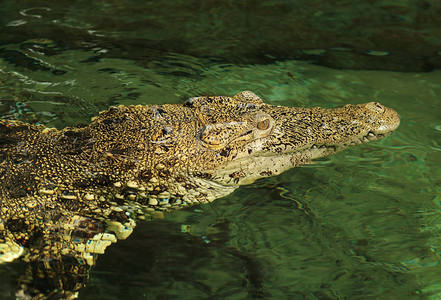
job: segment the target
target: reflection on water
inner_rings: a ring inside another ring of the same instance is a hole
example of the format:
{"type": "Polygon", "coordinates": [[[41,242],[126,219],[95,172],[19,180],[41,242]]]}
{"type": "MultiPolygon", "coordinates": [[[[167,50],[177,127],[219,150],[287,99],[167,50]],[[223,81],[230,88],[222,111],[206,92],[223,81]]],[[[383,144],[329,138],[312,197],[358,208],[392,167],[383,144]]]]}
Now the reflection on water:
{"type": "Polygon", "coordinates": [[[138,61],[155,60],[168,53],[177,53],[200,57],[214,57],[237,63],[267,63],[279,59],[294,59],[313,60],[322,65],[338,68],[395,70],[400,71],[429,71],[440,67],[441,61],[439,36],[441,4],[437,1],[413,0],[384,1],[380,0],[353,3],[343,0],[330,2],[317,0],[310,1],[298,0],[293,1],[275,0],[262,2],[256,1],[244,1],[223,3],[215,0],[201,2],[178,0],[140,1],[73,1],[67,5],[64,1],[28,0],[19,2],[8,0],[2,2],[0,24],[5,29],[0,38],[0,44],[15,43],[42,37],[59,42],[62,48],[93,50],[96,57],[117,57],[138,61]]]}
{"type": "MultiPolygon", "coordinates": [[[[232,195],[207,205],[167,215],[165,219],[140,223],[130,238],[110,246],[90,272],[90,284],[80,292],[80,299],[167,298],[191,299],[212,297],[238,299],[250,297],[299,298],[360,298],[440,297],[441,289],[439,282],[441,203],[441,142],[439,97],[441,93],[440,72],[424,73],[336,70],[300,61],[272,59],[268,54],[287,57],[288,46],[278,54],[273,46],[266,47],[263,57],[250,52],[263,44],[252,33],[247,45],[240,43],[240,33],[233,34],[214,19],[202,19],[213,29],[206,34],[223,37],[210,44],[197,43],[205,40],[201,36],[193,42],[174,27],[166,31],[159,24],[168,24],[161,14],[148,16],[117,1],[99,1],[99,11],[106,13],[88,16],[89,12],[74,2],[71,7],[51,2],[17,8],[8,1],[0,11],[5,15],[0,52],[0,117],[62,128],[67,125],[88,124],[89,118],[111,105],[178,103],[189,97],[208,94],[231,95],[242,90],[251,90],[270,103],[291,106],[316,106],[331,107],[349,103],[360,103],[376,99],[398,111],[402,119],[400,129],[386,140],[353,149],[240,189],[232,195]],[[143,35],[150,37],[149,44],[137,44],[143,35]],[[151,38],[160,26],[161,37],[151,38]],[[218,52],[208,52],[213,46],[218,46],[218,52]],[[145,28],[137,29],[140,21],[145,28]]],[[[368,37],[361,50],[333,48],[328,44],[319,46],[327,51],[304,51],[308,57],[328,65],[365,68],[368,64],[364,57],[379,59],[387,70],[412,65],[419,71],[438,62],[436,55],[431,58],[429,66],[415,65],[409,55],[393,56],[392,46],[371,50],[368,37]]],[[[0,298],[13,299],[23,283],[29,284],[26,274],[27,263],[17,260],[0,266],[0,298]]],[[[415,17],[409,13],[417,1],[409,3],[403,1],[388,8],[383,17],[403,27],[396,39],[408,34],[408,23],[415,17]]],[[[186,34],[202,34],[190,21],[195,12],[190,9],[179,15],[186,34]]],[[[333,10],[317,5],[314,16],[326,15],[329,23],[333,10]]],[[[295,23],[298,31],[309,38],[313,30],[306,32],[306,23],[295,23]]],[[[215,7],[199,9],[220,17],[224,12],[215,7]]],[[[70,272],[69,262],[65,262],[58,272],[70,272]]],[[[437,4],[431,2],[424,11],[435,11],[437,4]]],[[[428,33],[424,42],[437,43],[428,33]]],[[[171,11],[170,7],[157,7],[156,11],[171,11]]],[[[369,60],[371,68],[382,66],[369,60]]],[[[90,271],[85,266],[79,273],[85,274],[90,271]]],[[[377,36],[385,35],[385,31],[378,29],[377,36]]],[[[304,21],[314,19],[308,14],[304,21]]]]}

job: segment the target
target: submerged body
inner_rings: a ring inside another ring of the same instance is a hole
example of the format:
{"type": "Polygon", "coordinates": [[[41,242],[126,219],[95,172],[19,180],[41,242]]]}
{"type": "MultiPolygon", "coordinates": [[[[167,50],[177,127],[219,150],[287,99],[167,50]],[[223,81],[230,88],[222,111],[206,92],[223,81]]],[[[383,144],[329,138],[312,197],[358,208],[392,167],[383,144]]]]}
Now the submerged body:
{"type": "Polygon", "coordinates": [[[59,130],[12,121],[0,120],[0,261],[9,261],[25,253],[25,260],[60,259],[66,256],[72,256],[82,264],[93,265],[97,253],[102,253],[106,247],[118,238],[126,238],[131,232],[136,220],[154,217],[164,212],[194,204],[209,202],[228,194],[241,185],[251,183],[259,178],[272,176],[294,167],[342,150],[349,146],[379,139],[389,134],[399,126],[399,117],[395,111],[373,102],[359,105],[348,105],[335,109],[282,107],[264,104],[261,99],[251,92],[243,92],[231,97],[205,97],[191,98],[183,104],[152,106],[113,107],[93,119],[90,125],[83,127],[71,127],[59,130]]]}

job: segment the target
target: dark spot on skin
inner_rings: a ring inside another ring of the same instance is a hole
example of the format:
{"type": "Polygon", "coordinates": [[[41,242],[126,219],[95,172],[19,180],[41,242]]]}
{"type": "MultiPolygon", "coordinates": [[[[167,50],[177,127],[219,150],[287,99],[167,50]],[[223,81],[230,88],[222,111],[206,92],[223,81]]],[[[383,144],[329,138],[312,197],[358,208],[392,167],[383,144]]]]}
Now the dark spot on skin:
{"type": "Polygon", "coordinates": [[[46,184],[48,185],[44,185],[44,188],[47,190],[54,190],[57,186],[54,184],[46,184]]]}
{"type": "Polygon", "coordinates": [[[233,178],[234,183],[237,184],[241,178],[243,178],[247,175],[242,171],[237,171],[232,173],[228,176],[231,178],[233,178]]]}
{"type": "Polygon", "coordinates": [[[168,152],[169,151],[169,147],[165,145],[161,145],[160,147],[164,152],[168,152]]]}
{"type": "Polygon", "coordinates": [[[183,105],[187,107],[192,108],[194,103],[195,98],[190,98],[186,100],[183,104],[183,105]]]}
{"type": "Polygon", "coordinates": [[[0,146],[3,147],[11,147],[18,143],[19,142],[19,138],[9,137],[2,137],[0,140],[0,146]]]}
{"type": "Polygon", "coordinates": [[[79,221],[78,225],[72,232],[72,238],[76,238],[87,239],[93,238],[96,234],[103,232],[103,224],[95,220],[94,220],[87,218],[83,218],[83,219],[79,221]]]}
{"type": "Polygon", "coordinates": [[[163,117],[166,113],[166,111],[160,107],[154,106],[152,108],[152,118],[156,119],[160,119],[163,118],[163,117]]]}
{"type": "Polygon", "coordinates": [[[94,141],[88,132],[83,130],[77,131],[72,130],[68,130],[64,132],[63,131],[64,137],[60,139],[55,147],[56,149],[60,149],[65,154],[71,154],[69,155],[80,154],[88,148],[92,148],[94,141]]]}
{"type": "Polygon", "coordinates": [[[252,103],[239,103],[237,106],[238,109],[241,110],[250,111],[254,111],[256,109],[256,105],[252,103]]]}
{"type": "Polygon", "coordinates": [[[109,112],[113,112],[113,113],[118,111],[118,108],[113,106],[109,108],[108,111],[109,112]]]}
{"type": "Polygon", "coordinates": [[[211,115],[215,113],[216,111],[216,110],[212,108],[207,105],[204,105],[200,107],[200,112],[207,115],[211,115]]]}
{"type": "Polygon", "coordinates": [[[112,182],[109,176],[107,175],[102,174],[98,174],[88,178],[85,178],[77,180],[73,185],[76,187],[81,188],[93,187],[100,186],[109,186],[112,182]]]}
{"type": "Polygon", "coordinates": [[[93,178],[93,182],[97,184],[97,185],[104,186],[108,186],[111,182],[111,180],[109,176],[108,175],[100,174],[98,175],[97,175],[93,178]]]}
{"type": "Polygon", "coordinates": [[[165,168],[166,169],[163,169],[159,171],[158,172],[159,177],[167,178],[167,177],[171,176],[171,173],[169,169],[165,168]]]}
{"type": "Polygon", "coordinates": [[[128,218],[124,211],[116,212],[118,211],[113,211],[108,215],[108,219],[116,221],[124,224],[125,223],[127,222],[128,218]]]}
{"type": "Polygon", "coordinates": [[[208,179],[212,178],[212,175],[208,173],[202,172],[194,174],[194,176],[204,179],[208,179]]]}
{"type": "Polygon", "coordinates": [[[189,191],[190,190],[195,189],[195,186],[192,185],[188,183],[184,183],[182,186],[187,190],[189,191]]]}
{"type": "Polygon", "coordinates": [[[28,149],[23,149],[21,152],[17,153],[16,154],[16,155],[12,157],[11,161],[15,164],[19,164],[29,162],[28,156],[29,152],[28,149]]]}
{"type": "Polygon", "coordinates": [[[71,192],[67,190],[64,190],[60,193],[63,195],[67,195],[65,196],[72,195],[74,194],[72,193],[71,192]]]}
{"type": "Polygon", "coordinates": [[[153,174],[152,174],[151,170],[147,169],[148,170],[144,170],[140,172],[138,177],[140,177],[138,178],[142,180],[140,181],[149,181],[152,177],[153,174]]]}
{"type": "Polygon", "coordinates": [[[176,182],[181,183],[186,181],[186,178],[185,178],[181,176],[176,176],[178,177],[175,177],[176,182]]]}
{"type": "Polygon", "coordinates": [[[184,106],[191,108],[194,108],[196,103],[197,105],[201,107],[206,106],[216,101],[216,100],[220,103],[225,99],[222,97],[193,97],[188,99],[184,102],[184,106]]]}
{"type": "Polygon", "coordinates": [[[166,126],[162,129],[163,135],[168,135],[172,133],[173,129],[174,128],[170,126],[166,126]]]}
{"type": "Polygon", "coordinates": [[[115,147],[111,149],[109,149],[108,153],[110,153],[116,155],[120,155],[127,154],[128,150],[127,148],[126,148],[122,145],[115,145],[115,147]]]}
{"type": "Polygon", "coordinates": [[[241,135],[242,136],[246,136],[251,134],[252,132],[252,130],[248,131],[241,135]]]}
{"type": "Polygon", "coordinates": [[[222,149],[220,153],[219,154],[220,156],[227,157],[229,154],[231,149],[229,147],[225,147],[227,148],[222,149]]]}
{"type": "Polygon", "coordinates": [[[268,170],[266,171],[264,171],[260,172],[260,175],[263,176],[270,176],[274,173],[272,171],[268,170]]]}
{"type": "Polygon", "coordinates": [[[150,205],[148,204],[149,200],[150,199],[146,198],[142,199],[144,198],[139,198],[135,201],[141,205],[146,206],[150,205]]]}
{"type": "Polygon", "coordinates": [[[9,123],[6,121],[5,123],[0,120],[0,146],[5,147],[10,147],[14,146],[23,140],[23,133],[27,133],[27,134],[31,133],[30,130],[34,132],[34,130],[25,125],[17,125],[13,123],[9,123]]]}
{"type": "Polygon", "coordinates": [[[153,191],[149,191],[149,194],[154,195],[158,195],[163,192],[168,190],[168,187],[164,185],[159,185],[155,187],[153,191]]]}
{"type": "Polygon", "coordinates": [[[19,168],[4,184],[5,189],[9,192],[9,196],[12,198],[21,198],[34,193],[36,185],[34,177],[30,174],[28,169],[29,167],[28,165],[24,165],[19,168]]]}
{"type": "Polygon", "coordinates": [[[248,149],[248,154],[251,155],[252,153],[252,149],[248,149]]]}
{"type": "Polygon", "coordinates": [[[119,205],[123,205],[125,201],[124,199],[116,198],[118,197],[113,197],[113,202],[117,203],[119,205]]]}
{"type": "Polygon", "coordinates": [[[24,190],[20,189],[12,189],[14,190],[10,190],[9,194],[11,198],[22,198],[26,196],[27,194],[24,190]]]}
{"type": "Polygon", "coordinates": [[[87,179],[83,179],[76,181],[74,184],[74,186],[80,188],[84,188],[88,187],[93,186],[92,181],[87,179]]]}
{"type": "MultiPolygon", "coordinates": [[[[125,196],[125,198],[128,196],[134,195],[137,196],[137,189],[135,188],[131,188],[127,187],[123,189],[120,193],[120,194],[125,196]]],[[[136,201],[137,203],[137,200],[136,201]]]]}
{"type": "Polygon", "coordinates": [[[22,246],[30,247],[33,247],[38,248],[37,244],[39,244],[42,242],[43,232],[38,228],[34,228],[31,233],[32,234],[26,242],[28,242],[22,246]]]}
{"type": "Polygon", "coordinates": [[[9,219],[5,222],[5,227],[9,229],[9,231],[14,232],[21,232],[26,231],[28,226],[26,224],[24,219],[11,219],[13,218],[9,219]]]}
{"type": "Polygon", "coordinates": [[[106,125],[115,125],[116,122],[118,122],[114,119],[104,119],[106,120],[102,120],[101,122],[106,125]]]}
{"type": "Polygon", "coordinates": [[[81,132],[69,130],[67,131],[66,132],[65,130],[64,135],[71,138],[80,137],[82,135],[81,132]]]}
{"type": "MultiPolygon", "coordinates": [[[[214,100],[214,98],[212,97],[206,97],[205,99],[205,103],[212,103],[214,100]]],[[[220,100],[224,100],[221,98],[220,96],[220,100]]]]}

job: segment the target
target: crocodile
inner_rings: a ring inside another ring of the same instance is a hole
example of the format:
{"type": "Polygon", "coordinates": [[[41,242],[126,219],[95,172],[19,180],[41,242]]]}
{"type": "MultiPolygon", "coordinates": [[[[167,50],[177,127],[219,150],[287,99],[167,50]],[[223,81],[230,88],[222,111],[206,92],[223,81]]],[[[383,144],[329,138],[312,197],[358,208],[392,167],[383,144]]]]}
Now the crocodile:
{"type": "MultiPolygon", "coordinates": [[[[9,262],[21,256],[25,262],[34,263],[33,276],[54,281],[58,292],[70,297],[85,285],[88,266],[94,265],[98,254],[103,253],[107,246],[130,235],[137,221],[161,217],[167,212],[197,204],[207,203],[230,194],[241,185],[250,184],[259,179],[279,174],[291,168],[309,163],[313,160],[338,152],[350,146],[378,140],[390,134],[399,126],[400,119],[395,111],[376,102],[338,107],[333,109],[288,107],[265,104],[258,96],[248,90],[232,96],[207,96],[191,98],[181,104],[116,106],[102,112],[87,125],[58,129],[11,120],[0,120],[0,262],[9,262]],[[77,268],[69,278],[60,279],[54,270],[65,267],[67,257],[70,265],[74,261],[77,268]],[[48,257],[52,264],[61,262],[62,267],[49,266],[48,257]]],[[[32,291],[26,293],[36,296],[42,292],[34,282],[32,291]]]]}

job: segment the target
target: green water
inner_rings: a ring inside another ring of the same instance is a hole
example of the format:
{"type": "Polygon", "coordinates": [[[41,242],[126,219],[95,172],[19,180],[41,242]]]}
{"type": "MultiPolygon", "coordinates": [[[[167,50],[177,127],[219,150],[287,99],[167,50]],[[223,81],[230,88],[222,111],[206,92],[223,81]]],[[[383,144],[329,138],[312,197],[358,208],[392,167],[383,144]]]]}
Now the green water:
{"type": "MultiPolygon", "coordinates": [[[[252,90],[268,103],[277,105],[334,107],[348,103],[356,104],[374,100],[397,110],[401,117],[400,128],[387,139],[349,149],[336,155],[241,188],[231,195],[212,203],[173,213],[162,220],[141,223],[129,238],[109,247],[90,273],[90,284],[79,293],[79,299],[241,299],[261,297],[271,299],[393,299],[406,298],[441,299],[441,110],[441,71],[423,72],[386,72],[377,61],[364,61],[361,70],[344,69],[358,65],[357,56],[351,56],[336,68],[328,68],[323,61],[301,61],[265,44],[273,41],[292,47],[282,27],[271,27],[271,22],[260,24],[264,8],[253,2],[227,3],[224,9],[214,3],[203,5],[178,3],[177,8],[134,1],[127,3],[116,1],[85,2],[5,2],[1,9],[0,54],[0,117],[17,119],[59,127],[87,123],[89,118],[111,105],[179,103],[194,95],[232,95],[242,90],[252,90]],[[244,48],[239,46],[248,29],[252,33],[244,48]],[[229,16],[238,28],[229,36],[229,16]],[[253,30],[275,34],[257,38],[253,30]],[[181,232],[181,225],[191,225],[191,234],[181,232]],[[198,19],[194,14],[200,12],[205,17],[198,19]],[[169,11],[173,18],[165,18],[169,11]]],[[[299,0],[298,18],[315,15],[321,28],[330,22],[353,20],[346,15],[359,11],[347,3],[337,8],[313,8],[299,0]]],[[[22,261],[0,265],[0,299],[14,299],[17,282],[25,267],[22,261]]],[[[414,66],[410,58],[401,54],[370,57],[383,59],[385,66],[414,66]]],[[[398,32],[408,29],[415,16],[401,12],[404,21],[393,24],[398,32]]],[[[267,3],[271,18],[284,13],[282,1],[267,3]]],[[[350,27],[345,27],[346,45],[355,45],[359,39],[350,27]]],[[[371,14],[387,6],[387,1],[372,1],[371,14]]],[[[412,3],[391,4],[396,11],[414,8],[412,3]]],[[[300,35],[316,37],[314,32],[299,25],[300,35]]],[[[385,41],[382,49],[362,49],[388,51],[392,44],[385,41]]],[[[435,67],[438,48],[434,47],[431,61],[435,67]]],[[[366,20],[360,25],[372,30],[372,22],[366,20]]],[[[326,47],[317,43],[304,50],[326,47]]],[[[366,43],[376,44],[368,35],[366,43]]],[[[427,38],[435,44],[440,41],[427,38]]]]}

